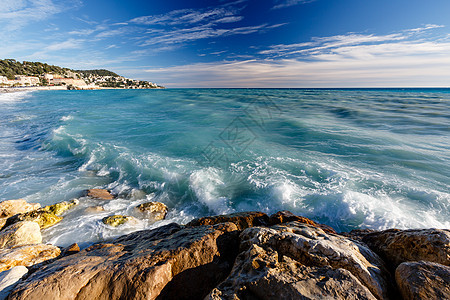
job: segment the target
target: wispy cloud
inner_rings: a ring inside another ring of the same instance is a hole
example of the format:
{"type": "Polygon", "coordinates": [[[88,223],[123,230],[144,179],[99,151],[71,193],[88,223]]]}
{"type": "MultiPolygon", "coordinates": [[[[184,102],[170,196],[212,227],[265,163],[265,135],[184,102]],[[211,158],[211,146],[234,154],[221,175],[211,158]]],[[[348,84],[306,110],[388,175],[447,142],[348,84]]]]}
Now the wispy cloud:
{"type": "Polygon", "coordinates": [[[233,9],[230,10],[229,8],[220,7],[218,8],[214,8],[203,10],[184,9],[180,10],[175,10],[170,12],[166,14],[147,16],[143,16],[135,18],[128,22],[138,24],[145,25],[166,25],[189,24],[194,24],[202,22],[224,22],[224,20],[228,22],[235,22],[240,21],[243,17],[235,15],[236,11],[233,9]]]}
{"type": "Polygon", "coordinates": [[[241,21],[245,18],[240,14],[244,6],[240,5],[246,1],[236,1],[219,6],[195,10],[191,9],[174,10],[165,14],[147,16],[143,16],[132,19],[128,23],[146,27],[147,29],[140,46],[146,47],[153,45],[166,45],[181,44],[197,40],[211,38],[216,38],[224,36],[250,34],[272,29],[285,25],[285,23],[281,24],[261,24],[250,26],[238,26],[235,24],[241,21]]]}
{"type": "Polygon", "coordinates": [[[167,68],[151,68],[144,70],[153,78],[170,86],[188,87],[190,86],[207,87],[363,87],[428,86],[448,86],[450,75],[450,37],[431,36],[425,37],[421,34],[424,30],[441,28],[440,26],[428,25],[416,30],[407,30],[387,35],[359,34],[351,33],[344,35],[316,38],[309,42],[296,44],[271,46],[268,52],[261,51],[263,57],[253,59],[192,64],[167,68]],[[281,53],[281,55],[275,57],[271,55],[281,53]]]}
{"type": "Polygon", "coordinates": [[[311,3],[317,0],[275,0],[275,4],[276,3],[272,8],[273,9],[277,9],[289,7],[301,4],[311,3]]]}
{"type": "Polygon", "coordinates": [[[10,0],[2,0],[0,7],[0,27],[2,27],[3,31],[12,32],[17,30],[33,22],[45,20],[51,16],[79,5],[80,1],[76,0],[72,1],[60,1],[56,3],[52,0],[30,0],[26,1],[10,0]]]}

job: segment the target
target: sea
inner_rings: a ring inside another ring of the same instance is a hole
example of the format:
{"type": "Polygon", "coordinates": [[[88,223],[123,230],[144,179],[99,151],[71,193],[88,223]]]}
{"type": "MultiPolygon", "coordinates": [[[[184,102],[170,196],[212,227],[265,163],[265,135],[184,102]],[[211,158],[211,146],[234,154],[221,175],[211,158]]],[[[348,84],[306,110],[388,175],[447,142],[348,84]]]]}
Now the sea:
{"type": "Polygon", "coordinates": [[[95,242],[135,231],[154,228],[173,222],[184,224],[197,217],[246,211],[260,211],[270,214],[284,209],[331,226],[339,232],[355,229],[420,228],[450,228],[450,89],[158,89],[148,90],[45,91],[0,93],[0,201],[20,198],[45,206],[79,197],[81,204],[66,213],[60,223],[42,231],[44,242],[64,247],[77,241],[83,248],[95,242]],[[135,206],[150,201],[164,202],[170,210],[165,220],[153,223],[138,215],[135,206]],[[90,188],[106,188],[119,196],[111,201],[102,201],[81,197],[83,191],[90,188]],[[133,215],[138,220],[115,228],[102,224],[102,218],[113,214],[133,215]],[[88,206],[102,205],[105,211],[94,213],[85,211],[88,206]]]}

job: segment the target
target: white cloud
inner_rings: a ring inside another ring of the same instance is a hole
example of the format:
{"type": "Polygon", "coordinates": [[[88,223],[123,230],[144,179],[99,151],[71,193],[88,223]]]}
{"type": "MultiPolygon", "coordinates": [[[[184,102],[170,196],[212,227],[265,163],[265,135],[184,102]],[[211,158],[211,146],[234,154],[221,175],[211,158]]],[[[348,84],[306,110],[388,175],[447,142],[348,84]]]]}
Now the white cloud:
{"type": "MultiPolygon", "coordinates": [[[[266,52],[259,52],[265,55],[272,54],[283,54],[285,58],[279,56],[275,59],[270,57],[238,61],[225,61],[209,63],[199,63],[167,68],[149,69],[145,70],[153,80],[169,86],[188,87],[379,87],[450,86],[450,37],[440,38],[435,36],[426,38],[421,34],[415,34],[424,30],[410,30],[387,35],[365,35],[353,33],[329,37],[316,38],[309,42],[287,45],[279,45],[273,46],[266,52]]],[[[431,28],[438,28],[441,26],[424,26],[431,28]]]]}
{"type": "Polygon", "coordinates": [[[301,4],[311,3],[317,0],[276,0],[275,3],[278,3],[271,9],[277,9],[289,7],[301,4]]]}
{"type": "Polygon", "coordinates": [[[0,26],[4,31],[13,32],[33,22],[45,20],[54,15],[63,11],[74,7],[80,4],[79,0],[71,1],[61,1],[57,4],[52,1],[54,0],[2,0],[0,7],[0,26]]]}

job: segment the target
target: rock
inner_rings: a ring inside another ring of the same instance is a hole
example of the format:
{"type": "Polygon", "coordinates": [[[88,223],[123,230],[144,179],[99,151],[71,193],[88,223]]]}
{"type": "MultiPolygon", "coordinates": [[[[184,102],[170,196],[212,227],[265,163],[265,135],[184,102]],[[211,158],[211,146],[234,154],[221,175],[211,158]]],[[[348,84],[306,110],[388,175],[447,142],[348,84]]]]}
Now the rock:
{"type": "Polygon", "coordinates": [[[188,227],[184,228],[176,224],[171,224],[154,229],[137,232],[107,242],[94,245],[73,255],[62,258],[41,268],[19,284],[10,295],[8,299],[156,299],[159,295],[159,299],[201,299],[228,274],[235,257],[233,250],[238,247],[236,225],[228,223],[211,226],[188,227]]]}
{"type": "Polygon", "coordinates": [[[104,217],[102,220],[103,223],[111,226],[116,227],[120,225],[122,225],[130,221],[135,220],[136,219],[130,216],[118,215],[114,215],[112,216],[104,217]]]}
{"type": "Polygon", "coordinates": [[[47,206],[41,209],[44,210],[54,214],[58,216],[65,212],[66,211],[79,204],[79,200],[78,199],[74,199],[70,201],[65,201],[48,206],[47,206]]]}
{"type": "Polygon", "coordinates": [[[408,261],[417,261],[424,260],[434,262],[445,265],[450,265],[450,230],[442,229],[425,229],[403,230],[390,229],[384,231],[372,233],[365,235],[362,240],[373,250],[378,254],[395,269],[400,263],[408,261]]]}
{"type": "Polygon", "coordinates": [[[317,223],[307,218],[295,215],[289,211],[280,211],[270,216],[269,223],[270,225],[274,225],[284,223],[296,221],[297,222],[307,224],[316,227],[318,227],[325,231],[325,232],[337,234],[335,230],[329,226],[322,224],[317,223]]]}
{"type": "Polygon", "coordinates": [[[15,200],[8,200],[1,202],[0,203],[0,228],[4,227],[5,224],[7,219],[8,218],[14,215],[21,213],[23,213],[35,210],[39,208],[40,208],[40,204],[36,203],[28,203],[24,200],[22,199],[19,199],[15,200]]]}
{"type": "Polygon", "coordinates": [[[69,246],[62,249],[61,250],[61,255],[59,256],[63,257],[75,254],[79,252],[80,252],[80,248],[78,244],[76,243],[74,243],[70,245],[69,246]]]}
{"type": "Polygon", "coordinates": [[[356,230],[352,230],[349,232],[342,232],[338,234],[352,239],[358,241],[362,242],[363,237],[367,235],[368,234],[376,232],[375,230],[369,229],[354,229],[356,230]]]}
{"type": "Polygon", "coordinates": [[[33,211],[16,215],[8,218],[3,228],[3,230],[9,226],[15,223],[23,221],[32,221],[38,223],[41,229],[47,228],[61,221],[63,218],[56,215],[43,209],[33,211]]]}
{"type": "Polygon", "coordinates": [[[399,265],[396,270],[395,274],[395,278],[400,291],[404,300],[415,299],[419,300],[440,299],[450,299],[450,267],[435,263],[423,261],[418,262],[406,262],[399,265]]]}
{"type": "Polygon", "coordinates": [[[223,223],[228,222],[232,222],[237,226],[239,230],[255,226],[261,226],[268,225],[269,217],[265,213],[259,212],[242,212],[238,213],[230,214],[226,215],[212,216],[195,219],[188,223],[186,226],[192,226],[211,225],[223,223]]]}
{"type": "Polygon", "coordinates": [[[16,266],[31,266],[56,257],[60,255],[60,250],[58,247],[51,245],[38,244],[36,245],[29,245],[21,246],[10,249],[6,249],[0,250],[0,272],[4,271],[16,266]]]}
{"type": "Polygon", "coordinates": [[[17,266],[12,268],[11,269],[0,273],[0,300],[2,300],[6,299],[9,294],[14,287],[15,287],[18,282],[28,271],[27,267],[21,266],[17,266]]]}
{"type": "Polygon", "coordinates": [[[0,232],[0,249],[4,248],[30,244],[40,244],[42,241],[42,237],[39,226],[36,222],[22,221],[11,225],[5,229],[0,232]]]}
{"type": "Polygon", "coordinates": [[[113,200],[114,198],[114,196],[108,190],[104,189],[90,189],[85,192],[86,196],[96,199],[105,200],[113,200]]]}
{"type": "Polygon", "coordinates": [[[14,215],[21,213],[23,213],[35,210],[40,208],[40,204],[38,203],[28,203],[24,200],[22,199],[18,199],[16,200],[7,200],[0,203],[0,218],[7,218],[14,215]]]}
{"type": "Polygon", "coordinates": [[[102,207],[104,206],[89,206],[91,207],[87,207],[85,210],[86,213],[96,213],[105,211],[106,210],[102,207]]]}
{"type": "Polygon", "coordinates": [[[382,260],[374,253],[363,245],[340,236],[325,233],[322,229],[296,222],[286,224],[274,226],[270,228],[255,227],[244,230],[240,235],[241,241],[240,247],[241,251],[229,277],[223,282],[209,295],[210,299],[269,299],[279,298],[282,294],[284,299],[313,299],[317,298],[368,299],[387,299],[390,291],[389,276],[382,260]]]}
{"type": "Polygon", "coordinates": [[[376,299],[366,287],[350,272],[344,269],[327,267],[314,267],[306,266],[290,258],[270,249],[266,250],[252,243],[249,249],[239,255],[230,276],[209,294],[205,299],[288,299],[376,299]]]}
{"type": "Polygon", "coordinates": [[[148,218],[154,221],[158,221],[164,219],[167,213],[168,209],[166,205],[160,202],[147,202],[149,203],[144,203],[137,206],[136,209],[141,212],[145,214],[148,218]]]}

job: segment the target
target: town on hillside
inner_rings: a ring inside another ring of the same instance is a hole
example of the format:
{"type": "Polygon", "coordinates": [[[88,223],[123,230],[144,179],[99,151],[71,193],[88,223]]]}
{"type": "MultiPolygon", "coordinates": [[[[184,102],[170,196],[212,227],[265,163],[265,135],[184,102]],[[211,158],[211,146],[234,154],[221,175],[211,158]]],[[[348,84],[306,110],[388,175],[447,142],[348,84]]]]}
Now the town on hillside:
{"type": "Polygon", "coordinates": [[[29,62],[25,61],[22,63],[13,59],[0,60],[0,87],[35,87],[39,86],[58,87],[69,89],[103,89],[107,88],[128,89],[138,89],[165,88],[152,82],[137,80],[126,78],[108,70],[73,70],[38,62],[29,62]]]}

